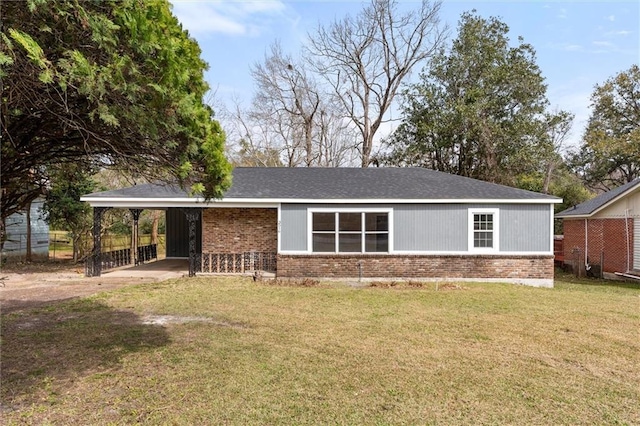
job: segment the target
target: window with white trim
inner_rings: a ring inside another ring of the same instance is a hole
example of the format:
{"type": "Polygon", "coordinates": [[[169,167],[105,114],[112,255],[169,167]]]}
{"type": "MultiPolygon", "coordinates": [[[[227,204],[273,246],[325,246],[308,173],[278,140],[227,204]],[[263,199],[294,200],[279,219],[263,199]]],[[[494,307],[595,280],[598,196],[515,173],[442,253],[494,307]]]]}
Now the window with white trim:
{"type": "Polygon", "coordinates": [[[471,209],[469,212],[469,251],[481,251],[490,252],[497,251],[499,242],[498,235],[499,226],[498,222],[499,216],[499,209],[471,209]]]}
{"type": "Polygon", "coordinates": [[[311,213],[312,243],[311,248],[313,252],[362,253],[384,253],[389,252],[389,212],[381,212],[344,211],[334,212],[316,211],[311,213]]]}

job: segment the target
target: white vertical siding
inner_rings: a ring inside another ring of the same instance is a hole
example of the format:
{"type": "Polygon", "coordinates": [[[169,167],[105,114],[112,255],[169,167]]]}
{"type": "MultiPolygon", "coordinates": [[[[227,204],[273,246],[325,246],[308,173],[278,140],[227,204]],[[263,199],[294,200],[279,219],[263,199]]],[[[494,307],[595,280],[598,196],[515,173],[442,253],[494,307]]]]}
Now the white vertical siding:
{"type": "Polygon", "coordinates": [[[458,204],[408,205],[396,205],[394,209],[394,247],[396,251],[466,251],[468,244],[467,206],[458,204]]]}
{"type": "Polygon", "coordinates": [[[281,250],[290,251],[303,251],[307,250],[307,205],[283,204],[280,211],[280,246],[281,250]]]}
{"type": "MultiPolygon", "coordinates": [[[[24,256],[26,253],[27,220],[27,216],[25,212],[13,214],[6,219],[6,226],[7,238],[3,247],[3,254],[7,256],[24,256]]],[[[41,256],[48,256],[49,248],[49,227],[44,219],[43,200],[36,200],[32,202],[30,211],[31,221],[31,241],[32,255],[41,256]]]]}
{"type": "Polygon", "coordinates": [[[281,204],[281,220],[280,249],[284,251],[307,251],[307,209],[311,207],[318,208],[393,208],[393,246],[395,252],[456,252],[463,253],[468,251],[468,210],[475,208],[498,208],[500,212],[499,246],[502,253],[528,252],[552,253],[551,209],[548,204],[472,204],[306,204],[281,204]]]}
{"type": "Polygon", "coordinates": [[[553,250],[552,244],[550,236],[551,212],[548,205],[539,204],[525,205],[500,205],[500,252],[516,252],[520,251],[533,252],[548,252],[553,250]]]}

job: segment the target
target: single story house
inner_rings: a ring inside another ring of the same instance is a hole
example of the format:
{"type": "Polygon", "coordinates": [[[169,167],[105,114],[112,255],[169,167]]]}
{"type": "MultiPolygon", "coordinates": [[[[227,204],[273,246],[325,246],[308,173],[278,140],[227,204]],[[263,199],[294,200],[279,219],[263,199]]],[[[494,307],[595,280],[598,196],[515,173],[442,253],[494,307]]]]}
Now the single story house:
{"type": "Polygon", "coordinates": [[[335,278],[498,281],[549,287],[553,286],[554,270],[553,236],[554,204],[561,202],[560,198],[421,168],[244,168],[234,168],[232,186],[221,199],[206,202],[177,187],[148,184],[82,196],[94,208],[94,226],[99,226],[102,211],[107,208],[150,209],[166,209],[167,257],[189,257],[191,272],[213,272],[246,271],[266,264],[280,278],[306,277],[335,278]],[[270,253],[272,261],[264,262],[270,253]]]}
{"type": "Polygon", "coordinates": [[[563,218],[564,248],[564,263],[574,269],[585,270],[590,274],[598,276],[601,271],[604,278],[615,278],[615,274],[640,276],[640,178],[630,182],[557,214],[556,218],[563,218]]]}

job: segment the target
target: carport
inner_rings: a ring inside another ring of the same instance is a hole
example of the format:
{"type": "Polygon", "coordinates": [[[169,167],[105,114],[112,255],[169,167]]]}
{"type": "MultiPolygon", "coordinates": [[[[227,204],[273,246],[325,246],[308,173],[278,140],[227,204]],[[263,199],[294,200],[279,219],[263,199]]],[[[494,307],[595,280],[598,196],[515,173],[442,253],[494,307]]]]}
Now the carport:
{"type": "Polygon", "coordinates": [[[91,255],[86,264],[85,272],[87,276],[100,276],[103,271],[129,265],[135,266],[142,265],[152,259],[157,259],[157,248],[152,245],[142,247],[138,243],[138,221],[143,210],[165,210],[167,229],[167,258],[187,259],[189,276],[196,275],[196,255],[200,250],[202,208],[193,206],[195,200],[187,195],[185,191],[174,185],[152,185],[144,184],[127,188],[91,194],[81,197],[82,201],[87,201],[93,208],[93,247],[91,255]],[[102,252],[101,230],[103,218],[106,211],[114,208],[127,209],[131,212],[133,221],[132,244],[135,250],[127,249],[111,252],[102,252]]]}

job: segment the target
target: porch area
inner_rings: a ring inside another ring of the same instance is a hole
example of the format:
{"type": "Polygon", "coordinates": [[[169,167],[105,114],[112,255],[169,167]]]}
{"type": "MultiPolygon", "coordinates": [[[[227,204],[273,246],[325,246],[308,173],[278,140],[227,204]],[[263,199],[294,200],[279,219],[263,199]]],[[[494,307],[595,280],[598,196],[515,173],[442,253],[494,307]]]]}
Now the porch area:
{"type": "Polygon", "coordinates": [[[143,278],[147,279],[152,278],[156,281],[161,281],[173,278],[179,278],[189,274],[189,259],[161,259],[159,260],[133,266],[122,267],[113,269],[109,269],[102,271],[102,276],[114,278],[143,278]]]}
{"type": "Polygon", "coordinates": [[[157,245],[138,246],[138,220],[143,208],[130,208],[133,232],[132,247],[119,250],[106,252],[102,250],[101,235],[101,222],[103,214],[112,207],[94,207],[94,247],[91,257],[87,260],[85,270],[86,276],[98,276],[109,271],[133,271],[137,274],[143,274],[147,271],[162,270],[164,263],[157,259],[180,260],[189,276],[193,276],[197,273],[222,274],[272,275],[276,273],[277,245],[277,208],[166,208],[166,255],[159,254],[157,245]]]}
{"type": "MultiPolygon", "coordinates": [[[[264,277],[275,276],[276,268],[276,253],[248,252],[244,253],[205,253],[196,255],[195,272],[199,274],[244,275],[252,276],[257,275],[264,277]]],[[[157,281],[188,276],[190,263],[188,258],[167,258],[136,265],[129,265],[112,268],[106,267],[102,270],[102,276],[117,278],[152,278],[157,281]]]]}

